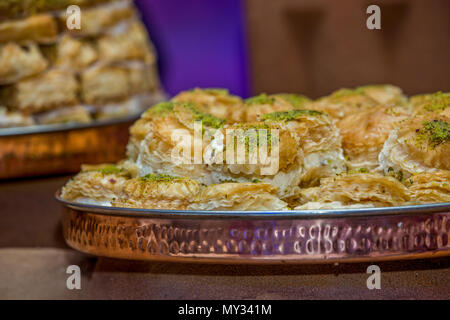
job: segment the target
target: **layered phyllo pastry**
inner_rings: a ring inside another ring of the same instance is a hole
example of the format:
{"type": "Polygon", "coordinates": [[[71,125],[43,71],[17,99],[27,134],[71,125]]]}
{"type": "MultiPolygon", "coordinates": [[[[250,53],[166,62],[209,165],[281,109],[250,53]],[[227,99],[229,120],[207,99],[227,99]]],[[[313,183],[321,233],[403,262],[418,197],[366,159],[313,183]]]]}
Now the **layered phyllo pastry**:
{"type": "MultiPolygon", "coordinates": [[[[131,128],[126,159],[118,164],[101,167],[87,167],[64,187],[61,195],[65,200],[129,208],[192,210],[198,211],[207,210],[261,211],[350,209],[415,205],[450,201],[450,120],[447,114],[448,94],[439,92],[434,94],[417,96],[407,100],[399,88],[389,85],[374,85],[336,91],[327,97],[312,101],[304,96],[295,94],[263,94],[243,100],[222,89],[195,89],[182,92],[169,101],[156,104],[149,108],[131,128]]],[[[117,88],[115,95],[125,88],[117,88]]],[[[111,66],[102,66],[112,72],[111,66]]]]}

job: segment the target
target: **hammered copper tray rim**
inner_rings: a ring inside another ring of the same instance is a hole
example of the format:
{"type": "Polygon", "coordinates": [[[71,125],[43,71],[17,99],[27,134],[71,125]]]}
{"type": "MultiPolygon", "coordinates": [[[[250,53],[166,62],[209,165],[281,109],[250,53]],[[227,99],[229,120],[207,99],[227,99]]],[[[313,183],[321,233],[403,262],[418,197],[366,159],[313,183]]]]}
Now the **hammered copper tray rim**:
{"type": "Polygon", "coordinates": [[[170,219],[174,218],[213,219],[296,219],[344,218],[347,217],[355,218],[381,216],[411,215],[433,213],[450,212],[450,202],[415,205],[369,208],[348,209],[306,210],[272,211],[216,211],[182,210],[152,209],[113,207],[78,203],[65,200],[60,197],[61,190],[58,190],[55,195],[56,200],[68,207],[77,211],[88,212],[103,215],[108,215],[121,217],[170,219]]]}
{"type": "Polygon", "coordinates": [[[48,133],[83,129],[100,127],[113,125],[127,122],[136,120],[140,116],[141,112],[122,117],[111,119],[101,120],[97,120],[90,122],[86,123],[72,122],[60,124],[33,125],[29,126],[18,127],[4,128],[0,128],[0,137],[16,136],[21,135],[44,133],[48,133]]]}

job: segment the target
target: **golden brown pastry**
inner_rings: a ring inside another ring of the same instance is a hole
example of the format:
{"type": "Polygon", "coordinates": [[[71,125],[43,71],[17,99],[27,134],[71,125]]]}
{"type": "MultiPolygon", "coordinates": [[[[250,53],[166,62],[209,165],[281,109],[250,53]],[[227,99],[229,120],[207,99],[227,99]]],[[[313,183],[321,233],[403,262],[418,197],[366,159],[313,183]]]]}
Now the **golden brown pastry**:
{"type": "Polygon", "coordinates": [[[319,99],[308,105],[308,108],[325,112],[335,119],[342,119],[349,115],[364,109],[369,109],[378,105],[378,102],[365,93],[363,89],[348,89],[344,88],[334,92],[330,95],[319,99]]]}
{"type": "Polygon", "coordinates": [[[301,204],[294,209],[298,210],[313,209],[331,209],[392,206],[401,205],[410,200],[410,195],[408,189],[401,183],[393,177],[388,177],[378,174],[357,172],[335,177],[322,179],[320,186],[313,188],[301,190],[299,200],[301,204]]]}
{"type": "Polygon", "coordinates": [[[287,111],[298,109],[305,109],[305,107],[310,101],[307,97],[293,94],[281,94],[267,95],[263,93],[257,96],[246,99],[243,104],[234,106],[232,110],[231,117],[235,122],[254,122],[259,120],[264,114],[287,111]]]}
{"type": "Polygon", "coordinates": [[[86,107],[79,105],[78,106],[74,106],[56,109],[41,113],[34,116],[38,124],[45,124],[68,123],[74,122],[79,123],[88,123],[92,121],[91,115],[89,111],[86,107]]]}
{"type": "Polygon", "coordinates": [[[18,127],[23,126],[30,126],[35,124],[33,118],[30,116],[28,116],[18,112],[8,112],[8,110],[4,107],[0,106],[0,128],[18,127]]]}
{"type": "Polygon", "coordinates": [[[396,176],[399,180],[403,180],[416,173],[437,171],[438,169],[445,170],[450,170],[450,118],[443,115],[437,116],[430,115],[424,116],[417,115],[402,122],[399,127],[391,132],[380,153],[379,157],[380,167],[386,174],[396,176]]]}
{"type": "Polygon", "coordinates": [[[77,72],[91,65],[98,60],[98,54],[95,48],[95,44],[90,41],[76,38],[69,35],[64,35],[55,45],[43,47],[43,52],[55,67],[77,72]]]}
{"type": "Polygon", "coordinates": [[[269,113],[261,117],[262,123],[247,123],[224,126],[225,145],[217,144],[211,144],[216,155],[224,154],[224,163],[219,163],[214,158],[209,168],[212,172],[214,181],[225,181],[230,178],[241,182],[257,179],[269,183],[279,188],[278,196],[282,199],[287,198],[293,195],[298,186],[309,186],[317,184],[322,177],[332,176],[344,172],[346,168],[341,146],[341,138],[337,129],[329,116],[321,112],[308,110],[290,110],[292,111],[269,113]],[[261,154],[263,154],[267,145],[267,161],[261,161],[261,154]],[[234,155],[228,156],[229,149],[235,149],[234,155]],[[232,140],[233,134],[237,136],[237,140],[232,140]],[[252,156],[255,161],[250,161],[252,156]]]}
{"type": "Polygon", "coordinates": [[[25,19],[8,21],[0,23],[0,43],[5,43],[9,42],[22,43],[32,42],[41,43],[51,43],[57,40],[58,34],[58,27],[56,22],[50,14],[43,14],[41,15],[35,15],[25,19]]]}
{"type": "Polygon", "coordinates": [[[2,102],[9,108],[19,110],[27,114],[45,111],[58,107],[63,107],[78,104],[78,99],[77,95],[78,87],[78,83],[72,73],[67,71],[54,69],[46,72],[37,76],[20,81],[14,84],[0,89],[0,97],[2,102]]]}
{"type": "Polygon", "coordinates": [[[121,101],[132,95],[147,92],[156,89],[158,85],[154,70],[149,66],[143,63],[125,63],[127,64],[105,65],[100,65],[91,67],[82,72],[81,77],[81,94],[84,102],[88,104],[99,105],[121,101]]]}
{"type": "Polygon", "coordinates": [[[444,115],[450,118],[450,93],[437,92],[433,94],[418,95],[410,98],[410,104],[413,109],[414,115],[431,115],[429,114],[444,115]]]}
{"type": "Polygon", "coordinates": [[[370,85],[358,87],[357,90],[362,90],[362,92],[378,102],[380,104],[398,105],[396,106],[404,105],[407,103],[407,99],[400,88],[392,85],[386,84],[382,84],[378,85],[370,85]]]}
{"type": "Polygon", "coordinates": [[[124,31],[116,34],[106,35],[98,39],[98,51],[99,59],[103,62],[110,62],[126,60],[138,60],[143,61],[148,64],[154,64],[156,59],[154,52],[154,49],[152,48],[145,28],[142,23],[135,21],[127,26],[124,31]]]}
{"type": "MultiPolygon", "coordinates": [[[[193,150],[194,146],[194,127],[195,121],[202,121],[202,126],[197,133],[197,137],[205,133],[211,135],[225,124],[226,121],[203,112],[192,103],[172,102],[163,102],[147,110],[135,124],[130,129],[130,139],[127,148],[127,154],[130,159],[136,162],[140,169],[141,176],[151,173],[161,173],[196,178],[205,183],[209,184],[213,182],[207,169],[201,159],[195,159],[193,150]]],[[[196,144],[200,147],[200,158],[207,144],[197,140],[196,144]]]]}
{"type": "Polygon", "coordinates": [[[65,12],[60,15],[59,20],[59,24],[61,29],[67,32],[75,35],[90,36],[94,36],[112,32],[111,29],[123,22],[125,22],[136,16],[136,11],[131,1],[125,0],[124,1],[109,3],[95,7],[82,10],[81,27],[80,29],[68,29],[66,22],[67,18],[65,12]]]}
{"type": "MultiPolygon", "coordinates": [[[[231,118],[231,113],[234,108],[239,108],[242,102],[241,98],[230,94],[227,89],[206,89],[194,88],[196,89],[181,92],[171,100],[175,102],[186,102],[193,103],[204,112],[223,119],[227,119],[231,118]]],[[[232,119],[230,122],[234,122],[232,119]]]]}
{"type": "Polygon", "coordinates": [[[406,180],[406,184],[409,188],[413,199],[416,203],[433,203],[450,202],[450,171],[444,170],[438,170],[440,171],[421,173],[417,174],[406,180]]]}
{"type": "Polygon", "coordinates": [[[2,0],[0,3],[0,17],[9,19],[26,17],[30,15],[42,12],[46,12],[56,10],[66,10],[67,7],[71,5],[77,5],[83,8],[102,3],[107,2],[119,1],[117,0],[2,0]]]}
{"type": "Polygon", "coordinates": [[[258,183],[249,182],[245,183],[224,183],[212,185],[202,188],[201,192],[195,197],[195,201],[186,208],[190,210],[208,210],[227,211],[231,210],[242,211],[282,211],[288,209],[287,204],[276,196],[277,189],[266,183],[258,183]]]}
{"type": "Polygon", "coordinates": [[[61,194],[61,199],[83,203],[110,206],[112,201],[121,195],[125,182],[131,178],[129,172],[118,166],[114,165],[104,165],[81,172],[71,179],[62,189],[61,194]]]}
{"type": "Polygon", "coordinates": [[[48,66],[48,62],[41,53],[37,45],[32,43],[21,46],[14,43],[9,43],[2,46],[0,44],[0,85],[8,84],[16,82],[26,77],[32,76],[44,71],[48,66]]]}
{"type": "Polygon", "coordinates": [[[143,177],[131,179],[125,182],[121,194],[112,201],[112,205],[118,207],[158,209],[185,210],[189,204],[193,202],[195,197],[200,191],[201,185],[198,181],[182,177],[176,177],[167,175],[149,174],[143,177]]]}
{"type": "Polygon", "coordinates": [[[378,156],[391,131],[397,127],[400,121],[406,119],[409,115],[408,110],[403,107],[395,107],[382,105],[368,109],[361,110],[347,116],[338,122],[337,125],[340,130],[342,137],[342,146],[349,165],[351,169],[365,168],[372,170],[379,166],[378,160],[378,156]]]}
{"type": "Polygon", "coordinates": [[[132,178],[131,173],[122,167],[111,165],[104,165],[99,167],[94,167],[77,175],[63,187],[61,197],[66,200],[82,203],[129,208],[184,210],[249,210],[253,211],[268,210],[287,210],[287,204],[276,197],[276,188],[264,183],[228,183],[206,186],[193,179],[160,174],[149,174],[139,178],[132,178]]]}

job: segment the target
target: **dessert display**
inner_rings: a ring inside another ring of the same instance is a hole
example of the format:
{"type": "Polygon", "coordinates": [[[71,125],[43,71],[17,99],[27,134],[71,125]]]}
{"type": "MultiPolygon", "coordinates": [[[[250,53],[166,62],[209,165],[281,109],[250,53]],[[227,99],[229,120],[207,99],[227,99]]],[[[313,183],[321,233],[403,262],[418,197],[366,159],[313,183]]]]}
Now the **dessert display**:
{"type": "Polygon", "coordinates": [[[385,207],[445,202],[450,202],[450,119],[448,112],[450,105],[450,94],[440,92],[407,98],[398,87],[390,85],[375,85],[341,90],[316,100],[293,94],[260,95],[244,100],[221,89],[195,89],[178,94],[171,101],[159,103],[148,109],[130,129],[127,158],[116,164],[87,166],[63,187],[60,197],[67,201],[96,205],[126,208],[200,210],[272,211],[385,207]]]}
{"type": "Polygon", "coordinates": [[[150,105],[163,99],[156,68],[156,55],[145,28],[132,1],[128,0],[113,1],[109,0],[83,1],[50,0],[36,1],[20,0],[18,1],[1,1],[0,6],[0,128],[73,122],[88,123],[98,120],[120,118],[129,115],[137,115],[150,105]],[[69,28],[66,22],[68,18],[66,8],[72,5],[78,5],[81,9],[80,28],[69,28]]]}

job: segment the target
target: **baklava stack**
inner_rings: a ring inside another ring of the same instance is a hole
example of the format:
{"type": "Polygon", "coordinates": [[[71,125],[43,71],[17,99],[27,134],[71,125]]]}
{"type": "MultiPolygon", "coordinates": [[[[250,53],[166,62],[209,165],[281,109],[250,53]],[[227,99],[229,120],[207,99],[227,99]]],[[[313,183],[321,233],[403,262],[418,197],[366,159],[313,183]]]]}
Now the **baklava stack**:
{"type": "Polygon", "coordinates": [[[131,0],[6,0],[0,2],[0,127],[7,127],[70,122],[88,122],[98,119],[115,118],[137,113],[162,98],[157,72],[155,52],[149,39],[145,28],[139,19],[137,10],[131,0]],[[66,10],[72,5],[77,5],[80,10],[79,29],[76,23],[76,11],[66,10]]]}

